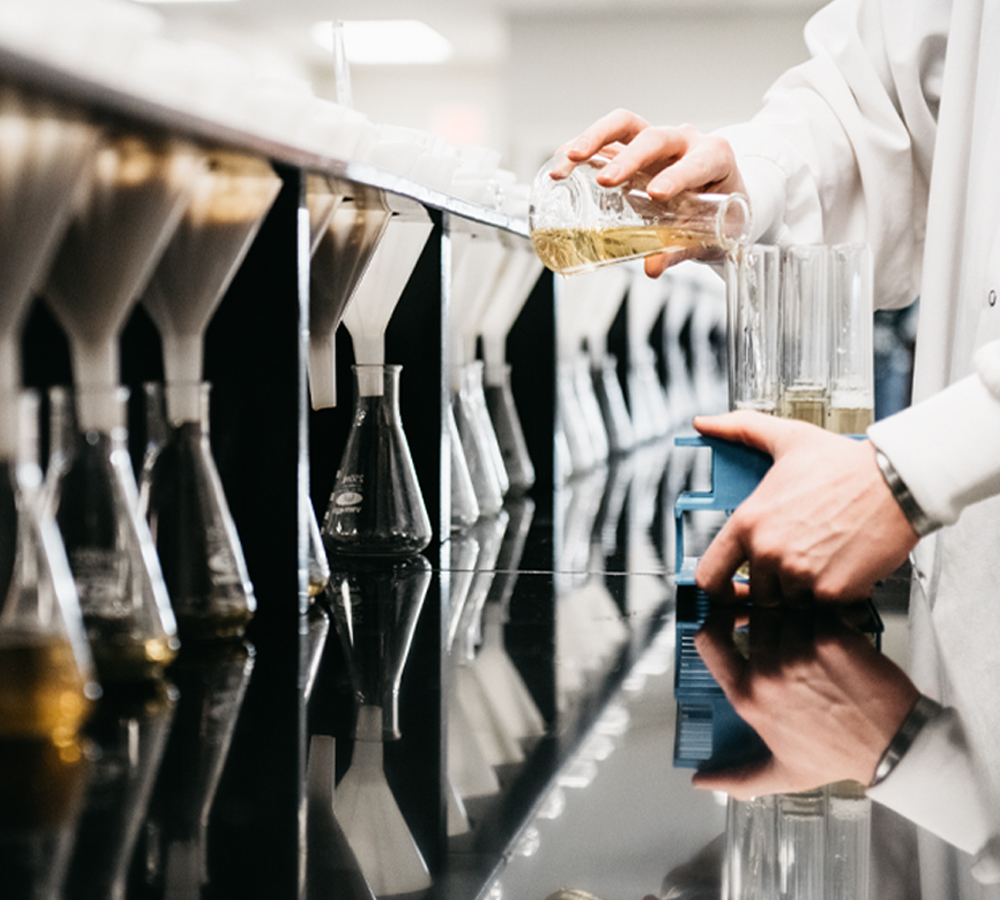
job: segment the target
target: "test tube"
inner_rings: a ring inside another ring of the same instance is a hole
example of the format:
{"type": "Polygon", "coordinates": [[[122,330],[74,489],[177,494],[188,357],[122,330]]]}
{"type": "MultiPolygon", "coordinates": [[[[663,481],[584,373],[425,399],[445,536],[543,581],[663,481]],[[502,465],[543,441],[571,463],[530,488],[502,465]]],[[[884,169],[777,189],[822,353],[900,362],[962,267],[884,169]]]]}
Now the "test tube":
{"type": "Polygon", "coordinates": [[[724,858],[722,900],[772,900],[776,894],[776,796],[770,795],[744,800],[728,798],[726,825],[726,849],[724,858]]]}
{"type": "Polygon", "coordinates": [[[871,842],[871,800],[866,795],[864,786],[855,781],[842,781],[827,785],[826,881],[826,900],[868,900],[870,893],[871,842]]]}
{"type": "Polygon", "coordinates": [[[831,322],[830,326],[830,397],[826,428],[841,434],[863,434],[874,418],[873,331],[872,261],[869,247],[859,244],[839,244],[830,249],[831,322]]]}
{"type": "Polygon", "coordinates": [[[829,319],[828,248],[821,245],[797,245],[785,249],[782,267],[782,416],[806,421],[821,427],[826,427],[829,374],[829,319]]]}
{"type": "Polygon", "coordinates": [[[771,414],[778,413],[780,362],[780,285],[781,253],[777,246],[752,245],[728,255],[725,264],[729,349],[729,404],[731,409],[750,409],[771,414]]]}

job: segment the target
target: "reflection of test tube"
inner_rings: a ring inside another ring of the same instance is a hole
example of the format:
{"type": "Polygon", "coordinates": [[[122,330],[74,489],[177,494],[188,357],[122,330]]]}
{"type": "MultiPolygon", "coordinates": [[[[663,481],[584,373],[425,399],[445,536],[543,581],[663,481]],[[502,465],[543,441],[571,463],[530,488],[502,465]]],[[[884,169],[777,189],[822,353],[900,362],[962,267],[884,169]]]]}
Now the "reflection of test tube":
{"type": "Polygon", "coordinates": [[[778,888],[777,897],[781,900],[823,900],[825,868],[825,818],[826,796],[823,787],[805,792],[780,795],[778,799],[778,888]]]}
{"type": "Polygon", "coordinates": [[[780,366],[780,251],[776,246],[754,245],[727,256],[725,267],[728,315],[730,409],[751,409],[771,414],[777,413],[780,366]]]}
{"type": "Polygon", "coordinates": [[[786,248],[783,261],[782,350],[782,417],[807,421],[822,427],[826,427],[826,410],[828,399],[829,365],[827,247],[819,245],[803,245],[786,248]]]}
{"type": "Polygon", "coordinates": [[[863,433],[874,417],[872,258],[867,245],[843,244],[830,248],[831,325],[830,336],[830,399],[826,426],[829,430],[843,434],[863,433]]]}
{"type": "Polygon", "coordinates": [[[724,858],[722,900],[772,900],[776,891],[775,865],[776,861],[776,798],[772,795],[743,801],[730,797],[728,801],[726,823],[726,849],[724,858]]]}
{"type": "Polygon", "coordinates": [[[866,795],[864,785],[848,780],[827,785],[826,882],[826,900],[868,900],[870,889],[871,827],[871,801],[866,795]]]}

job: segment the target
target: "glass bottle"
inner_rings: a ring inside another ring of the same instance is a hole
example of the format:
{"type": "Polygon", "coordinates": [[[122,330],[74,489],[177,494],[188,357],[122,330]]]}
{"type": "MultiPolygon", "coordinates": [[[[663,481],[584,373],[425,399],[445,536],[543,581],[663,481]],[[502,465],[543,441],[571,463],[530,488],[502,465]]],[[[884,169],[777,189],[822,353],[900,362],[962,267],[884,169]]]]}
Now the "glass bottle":
{"type": "Polygon", "coordinates": [[[575,166],[560,152],[543,166],[533,181],[529,209],[529,234],[540,259],[553,271],[563,274],[573,274],[616,262],[672,251],[684,258],[717,259],[747,239],[751,227],[748,200],[741,194],[700,194],[687,191],[665,202],[652,200],[645,190],[649,177],[640,173],[621,186],[606,189],[596,179],[611,159],[601,154],[575,166]]]}
{"type": "Polygon", "coordinates": [[[138,491],[126,446],[125,405],[128,393],[124,388],[107,390],[83,389],[76,394],[77,412],[75,416],[71,393],[58,387],[50,390],[51,436],[55,445],[48,472],[47,507],[62,533],[99,679],[104,683],[160,677],[179,649],[176,623],[149,527],[138,511],[138,491]],[[118,424],[108,432],[84,425],[98,407],[103,418],[113,409],[118,424]],[[82,428],[76,427],[77,415],[82,428]]]}
{"type": "Polygon", "coordinates": [[[209,443],[209,385],[202,383],[178,383],[145,385],[148,436],[162,436],[148,442],[141,480],[140,511],[148,522],[182,639],[227,638],[242,635],[257,606],[236,529],[231,517],[209,443]]]}
{"type": "Polygon", "coordinates": [[[401,365],[357,365],[352,367],[355,380],[355,399],[354,416],[323,525],[323,537],[330,554],[378,557],[407,557],[419,553],[430,541],[432,534],[427,510],[420,490],[399,412],[398,391],[401,365]]]}
{"type": "Polygon", "coordinates": [[[508,363],[498,367],[486,366],[484,388],[485,400],[512,491],[523,492],[531,489],[535,480],[534,466],[530,457],[511,387],[511,368],[508,363]]]}

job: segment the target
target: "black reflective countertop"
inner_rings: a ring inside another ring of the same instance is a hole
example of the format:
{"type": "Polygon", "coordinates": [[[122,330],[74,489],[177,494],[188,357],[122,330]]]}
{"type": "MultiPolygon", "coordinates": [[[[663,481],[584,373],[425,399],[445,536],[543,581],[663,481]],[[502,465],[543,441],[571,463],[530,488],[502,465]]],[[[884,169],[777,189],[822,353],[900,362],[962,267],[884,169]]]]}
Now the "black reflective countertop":
{"type": "MultiPolygon", "coordinates": [[[[674,587],[670,576],[672,497],[701,478],[696,457],[665,445],[568,483],[557,491],[552,520],[540,517],[531,499],[510,500],[502,513],[451,539],[440,566],[423,559],[403,565],[331,559],[332,581],[303,615],[257,615],[243,641],[184,646],[165,684],[125,693],[105,693],[88,725],[85,754],[79,761],[11,754],[0,769],[0,897],[75,898],[366,897],[391,894],[455,900],[543,898],[563,886],[585,889],[607,900],[657,896],[718,896],[719,842],[726,823],[725,798],[691,788],[690,771],[673,766],[674,587]]],[[[902,651],[904,581],[884,589],[887,650],[902,651]]],[[[717,516],[690,522],[687,549],[696,554],[720,523],[717,516]]]]}

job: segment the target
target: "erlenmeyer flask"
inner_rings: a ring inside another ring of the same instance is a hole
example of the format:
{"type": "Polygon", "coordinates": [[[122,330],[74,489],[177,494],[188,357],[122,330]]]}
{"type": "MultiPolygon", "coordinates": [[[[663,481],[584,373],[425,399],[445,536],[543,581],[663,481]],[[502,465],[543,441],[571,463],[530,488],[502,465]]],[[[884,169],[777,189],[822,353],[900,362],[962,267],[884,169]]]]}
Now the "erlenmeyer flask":
{"type": "Polygon", "coordinates": [[[181,638],[228,638],[241,635],[257,606],[236,530],[227,505],[209,443],[208,384],[180,383],[167,385],[147,384],[145,388],[149,434],[163,434],[163,443],[148,442],[140,495],[140,511],[148,520],[181,638]],[[194,422],[167,418],[167,408],[186,408],[192,404],[169,402],[176,393],[193,394],[201,415],[194,422]]]}
{"type": "Polygon", "coordinates": [[[417,554],[429,543],[432,535],[430,523],[403,429],[399,411],[398,390],[401,365],[358,365],[353,367],[355,379],[355,400],[354,417],[323,524],[323,536],[330,554],[378,557],[405,557],[417,554]]]}
{"type": "Polygon", "coordinates": [[[330,573],[330,568],[315,512],[311,501],[306,500],[306,518],[308,530],[308,593],[311,599],[323,593],[329,583],[330,573]]]}
{"type": "Polygon", "coordinates": [[[134,680],[160,676],[179,650],[176,622],[149,529],[138,511],[138,492],[126,445],[124,406],[128,391],[114,388],[109,398],[103,390],[80,390],[76,396],[79,410],[117,408],[118,425],[109,432],[89,428],[77,433],[70,392],[57,388],[49,391],[52,416],[51,434],[57,448],[50,460],[47,506],[60,528],[79,596],[89,642],[101,681],[134,680]]]}
{"type": "Polygon", "coordinates": [[[94,679],[92,659],[84,632],[78,598],[59,534],[51,520],[40,515],[39,496],[41,473],[37,463],[37,397],[26,394],[21,400],[18,427],[19,458],[14,465],[12,490],[16,523],[16,551],[10,583],[0,617],[0,742],[14,741],[51,742],[62,756],[79,758],[77,734],[100,691],[94,679]]]}
{"type": "Polygon", "coordinates": [[[529,490],[535,482],[535,473],[515,404],[510,381],[511,367],[505,363],[498,374],[488,367],[485,371],[484,393],[485,399],[510,485],[511,490],[521,492],[529,490]]]}
{"type": "Polygon", "coordinates": [[[478,361],[467,366],[453,367],[452,384],[452,409],[461,443],[481,515],[495,515],[502,507],[504,493],[510,485],[504,468],[502,481],[497,462],[500,453],[496,443],[496,436],[490,423],[488,431],[483,429],[480,411],[477,407],[482,397],[482,363],[478,361]]]}
{"type": "Polygon", "coordinates": [[[635,443],[635,433],[617,373],[617,361],[615,356],[607,354],[602,357],[599,368],[592,369],[592,375],[594,390],[603,417],[608,439],[609,449],[612,454],[620,454],[632,449],[635,443]]]}
{"type": "Polygon", "coordinates": [[[449,436],[451,467],[450,478],[451,482],[450,491],[451,498],[450,513],[451,531],[461,532],[473,525],[480,515],[479,503],[470,472],[467,459],[463,449],[453,407],[449,406],[446,412],[446,419],[449,436]]]}

